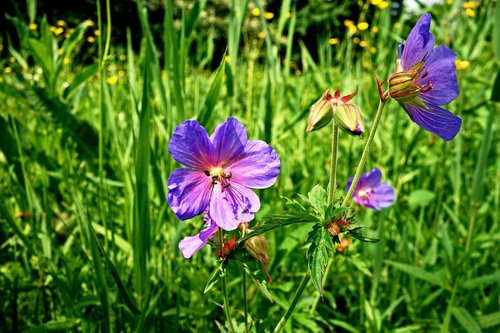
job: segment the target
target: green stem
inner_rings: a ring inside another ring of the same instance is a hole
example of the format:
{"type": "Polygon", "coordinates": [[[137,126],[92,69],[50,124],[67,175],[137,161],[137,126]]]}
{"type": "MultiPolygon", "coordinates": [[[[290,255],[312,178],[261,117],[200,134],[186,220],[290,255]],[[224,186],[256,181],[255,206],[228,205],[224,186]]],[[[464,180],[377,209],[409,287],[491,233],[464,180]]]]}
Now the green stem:
{"type": "MultiPolygon", "coordinates": [[[[235,331],[230,313],[229,309],[229,305],[226,278],[227,270],[224,268],[225,271],[223,272],[222,279],[223,298],[224,302],[223,307],[226,315],[226,319],[229,323],[229,331],[232,333],[236,332],[235,331]]],[[[218,231],[218,235],[220,246],[224,245],[223,244],[223,237],[222,230],[220,227],[218,231]]]]}
{"type": "Polygon", "coordinates": [[[377,112],[375,118],[372,130],[371,130],[360,160],[357,167],[356,172],[348,192],[342,203],[342,206],[347,206],[352,198],[352,196],[360,177],[368,155],[369,153],[372,142],[378,126],[379,124],[383,109],[386,102],[382,100],[380,100],[377,112]]]}
{"type": "Polygon", "coordinates": [[[470,217],[468,233],[467,234],[465,250],[467,254],[468,250],[469,252],[471,242],[471,238],[474,230],[475,220],[478,204],[475,202],[473,202],[472,205],[470,217]]]}
{"type": "Polygon", "coordinates": [[[245,329],[245,333],[249,333],[248,320],[248,302],[247,298],[246,281],[246,273],[243,269],[243,290],[244,308],[244,317],[245,329]]]}
{"type": "Polygon", "coordinates": [[[307,285],[310,280],[310,276],[308,272],[307,272],[301,282],[285,314],[284,315],[280,320],[273,333],[277,333],[281,331],[294,310],[296,305],[307,285]]]}
{"type": "Polygon", "coordinates": [[[333,205],[334,201],[334,196],[336,188],[336,178],[337,166],[338,146],[338,142],[339,132],[338,127],[333,119],[332,124],[332,138],[331,153],[330,176],[328,196],[328,203],[333,205]]]}

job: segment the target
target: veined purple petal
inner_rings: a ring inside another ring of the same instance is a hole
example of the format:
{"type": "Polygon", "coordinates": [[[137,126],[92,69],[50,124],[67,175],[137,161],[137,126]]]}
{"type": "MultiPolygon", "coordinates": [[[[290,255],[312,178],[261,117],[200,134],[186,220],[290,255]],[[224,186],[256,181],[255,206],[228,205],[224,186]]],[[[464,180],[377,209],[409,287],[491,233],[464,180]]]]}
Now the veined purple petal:
{"type": "Polygon", "coordinates": [[[434,46],[434,37],[430,30],[431,18],[433,17],[428,13],[424,13],[419,19],[409,34],[403,49],[402,62],[403,69],[405,70],[423,60],[424,57],[431,52],[434,46]]]}
{"type": "Polygon", "coordinates": [[[231,161],[242,152],[247,142],[247,136],[246,129],[236,118],[228,117],[226,122],[219,124],[210,138],[214,148],[214,156],[217,166],[223,165],[231,161]]]}
{"type": "Polygon", "coordinates": [[[240,223],[249,222],[254,218],[254,214],[260,209],[260,201],[257,195],[251,190],[232,181],[230,186],[221,191],[221,186],[219,183],[215,185],[212,191],[212,196],[210,202],[210,206],[209,210],[210,216],[217,225],[223,229],[229,231],[236,229],[240,223]]]}
{"type": "Polygon", "coordinates": [[[275,150],[269,145],[263,141],[259,140],[249,140],[246,145],[243,151],[227,169],[232,173],[231,181],[246,187],[253,188],[266,188],[272,186],[275,182],[280,170],[280,160],[275,150]]]}
{"type": "Polygon", "coordinates": [[[169,151],[172,157],[178,162],[189,167],[201,170],[209,170],[213,165],[212,155],[213,149],[212,144],[205,129],[195,120],[187,120],[176,127],[168,146],[169,151]]]}
{"type": "MultiPolygon", "coordinates": [[[[376,185],[381,182],[380,181],[382,176],[380,169],[376,168],[375,168],[370,171],[361,175],[360,177],[357,185],[354,192],[355,193],[360,190],[366,188],[370,188],[376,185]]],[[[349,177],[347,182],[346,191],[348,191],[352,183],[353,177],[349,177]]]]}
{"type": "Polygon", "coordinates": [[[205,229],[201,231],[198,235],[185,237],[185,238],[181,240],[179,244],[179,248],[183,254],[183,256],[187,259],[192,256],[202,248],[215,233],[218,229],[218,226],[209,219],[208,218],[205,229]]]}
{"type": "Polygon", "coordinates": [[[175,170],[170,176],[168,180],[168,192],[167,197],[169,205],[180,220],[184,220],[192,218],[202,213],[208,208],[210,199],[211,187],[212,186],[210,177],[208,177],[201,171],[184,168],[180,168],[175,170]]]}
{"type": "Polygon", "coordinates": [[[426,130],[431,132],[437,135],[446,141],[450,141],[456,136],[460,129],[462,121],[461,119],[450,112],[436,105],[428,105],[430,110],[421,109],[405,103],[404,107],[413,121],[426,130]]]}
{"type": "Polygon", "coordinates": [[[386,208],[390,206],[394,203],[395,199],[395,195],[393,187],[387,183],[380,183],[373,188],[372,199],[373,197],[373,203],[377,208],[374,209],[386,208]]]}
{"type": "Polygon", "coordinates": [[[425,77],[419,81],[418,85],[423,85],[428,83],[432,83],[432,89],[420,95],[422,99],[432,104],[439,105],[444,105],[449,103],[457,97],[459,93],[457,82],[455,61],[457,56],[452,50],[445,46],[440,46],[431,51],[431,53],[426,57],[425,64],[425,69],[421,75],[425,77]]]}

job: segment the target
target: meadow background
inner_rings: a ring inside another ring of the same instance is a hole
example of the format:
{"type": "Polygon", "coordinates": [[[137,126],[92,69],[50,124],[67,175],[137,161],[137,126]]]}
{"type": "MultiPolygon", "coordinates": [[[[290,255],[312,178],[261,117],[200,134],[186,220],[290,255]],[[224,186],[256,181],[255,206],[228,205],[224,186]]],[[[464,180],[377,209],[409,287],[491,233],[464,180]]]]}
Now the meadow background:
{"type": "MultiPolygon", "coordinates": [[[[415,13],[404,13],[400,2],[369,0],[356,2],[271,0],[181,1],[105,1],[56,4],[31,1],[3,1],[0,54],[0,332],[90,331],[183,332],[227,331],[219,287],[203,292],[219,261],[208,245],[187,261],[178,249],[179,240],[202,229],[202,219],[180,222],[166,204],[167,177],[178,166],[168,153],[168,141],[175,126],[187,119],[197,118],[210,132],[230,115],[242,120],[251,138],[268,141],[281,157],[281,173],[275,186],[258,192],[263,206],[255,219],[286,210],[283,198],[307,193],[315,184],[327,185],[330,144],[329,130],[306,134],[308,109],[329,86],[346,94],[360,87],[355,102],[361,106],[369,129],[379,101],[374,75],[385,79],[394,71],[397,44],[406,36],[422,11],[433,13],[432,29],[437,45],[447,45],[456,52],[460,96],[446,108],[463,119],[462,131],[449,143],[417,127],[394,101],[386,106],[365,171],[377,166],[397,191],[396,205],[378,212],[355,206],[367,235],[381,240],[376,244],[356,241],[334,254],[322,299],[310,283],[284,329],[289,332],[497,332],[500,328],[500,227],[499,223],[500,173],[498,122],[499,102],[492,102],[493,85],[500,61],[500,15],[496,1],[446,1],[429,7],[417,6],[415,13]]],[[[287,308],[307,267],[305,237],[311,226],[293,226],[266,233],[269,247],[272,304],[248,278],[243,286],[242,270],[233,269],[229,277],[229,301],[237,331],[244,332],[242,290],[246,287],[252,332],[271,332],[287,308]]],[[[338,177],[340,195],[348,176],[352,176],[365,139],[341,135],[338,177]]]]}

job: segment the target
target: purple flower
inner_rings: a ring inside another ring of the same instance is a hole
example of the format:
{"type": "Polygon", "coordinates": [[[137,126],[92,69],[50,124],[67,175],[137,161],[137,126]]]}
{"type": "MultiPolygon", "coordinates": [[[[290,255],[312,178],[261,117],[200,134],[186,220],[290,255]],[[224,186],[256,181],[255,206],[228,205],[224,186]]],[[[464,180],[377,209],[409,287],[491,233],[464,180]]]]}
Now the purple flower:
{"type": "Polygon", "coordinates": [[[225,230],[235,230],[240,223],[251,221],[260,207],[259,197],[249,188],[263,189],[273,185],[280,171],[280,160],[275,150],[263,141],[257,140],[247,140],[246,128],[236,119],[229,116],[226,122],[218,125],[214,133],[209,137],[205,129],[196,120],[188,120],[177,126],[169,143],[169,151],[174,160],[188,167],[175,170],[168,179],[168,203],[179,219],[186,220],[207,211],[215,224],[225,230]]]}
{"type": "Polygon", "coordinates": [[[427,13],[422,15],[410,33],[403,49],[401,43],[398,48],[398,62],[396,72],[389,80],[389,90],[391,97],[397,100],[406,111],[412,120],[424,129],[437,135],[446,141],[453,139],[459,131],[462,123],[461,119],[439,106],[448,104],[458,96],[459,92],[457,84],[455,60],[457,56],[452,50],[445,46],[434,47],[434,36],[430,31],[431,15],[427,13]]]}
{"type": "MultiPolygon", "coordinates": [[[[374,168],[372,171],[362,174],[354,191],[353,200],[360,205],[377,210],[391,206],[395,200],[395,195],[394,190],[390,184],[380,182],[382,176],[380,169],[374,168]]],[[[348,191],[352,183],[353,178],[349,178],[346,187],[346,191],[348,191]]]]}
{"type": "Polygon", "coordinates": [[[218,230],[218,226],[212,221],[208,215],[205,215],[204,219],[205,221],[205,229],[201,231],[198,235],[185,237],[179,244],[179,248],[183,254],[183,256],[187,259],[194,255],[195,253],[199,251],[218,230]]]}

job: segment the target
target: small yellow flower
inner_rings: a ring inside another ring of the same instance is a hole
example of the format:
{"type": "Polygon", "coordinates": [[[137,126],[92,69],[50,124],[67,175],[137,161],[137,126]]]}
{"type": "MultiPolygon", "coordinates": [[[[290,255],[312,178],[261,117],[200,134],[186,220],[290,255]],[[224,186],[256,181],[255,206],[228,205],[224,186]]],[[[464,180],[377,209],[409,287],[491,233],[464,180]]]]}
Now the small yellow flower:
{"type": "Polygon", "coordinates": [[[260,10],[256,7],[257,8],[253,8],[251,11],[251,15],[253,16],[257,16],[256,17],[260,15],[260,10]]]}
{"type": "Polygon", "coordinates": [[[381,0],[371,0],[370,3],[375,6],[377,6],[383,1],[381,0]]]}
{"type": "Polygon", "coordinates": [[[353,39],[354,43],[358,44],[360,41],[361,40],[357,37],[356,37],[353,39]]]}
{"type": "Polygon", "coordinates": [[[96,37],[100,36],[101,32],[100,34],[100,30],[96,29],[93,31],[93,32],[95,36],[98,36],[96,37]]]}
{"type": "Polygon", "coordinates": [[[87,20],[87,26],[90,27],[94,26],[95,24],[95,22],[91,20],[87,20]]]}
{"type": "Polygon", "coordinates": [[[344,20],[344,22],[343,22],[346,27],[353,26],[354,24],[355,23],[351,20],[344,20]]]}
{"type": "Polygon", "coordinates": [[[446,2],[449,6],[450,5],[453,3],[453,0],[446,0],[446,2]]]}
{"type": "Polygon", "coordinates": [[[56,22],[58,26],[65,26],[66,24],[67,23],[63,20],[59,20],[56,22]]]}
{"type": "Polygon", "coordinates": [[[387,1],[383,1],[378,4],[378,8],[381,10],[383,10],[389,6],[389,2],[387,1]]]}
{"type": "Polygon", "coordinates": [[[7,75],[8,74],[12,72],[12,69],[9,67],[5,67],[4,71],[7,75]]]}
{"type": "Polygon", "coordinates": [[[94,43],[96,41],[95,37],[91,36],[87,37],[87,42],[92,43],[94,43]]]}
{"type": "Polygon", "coordinates": [[[364,31],[364,30],[368,29],[369,25],[367,22],[359,22],[357,26],[357,27],[360,31],[364,31]]]}
{"type": "Polygon", "coordinates": [[[371,30],[373,34],[374,33],[376,33],[380,30],[379,29],[377,26],[373,26],[371,30]]]}
{"type": "Polygon", "coordinates": [[[111,76],[107,78],[106,81],[108,84],[113,85],[117,83],[118,79],[118,77],[116,76],[111,76]]]}
{"type": "Polygon", "coordinates": [[[395,30],[396,29],[399,29],[401,26],[402,25],[398,22],[397,21],[394,25],[395,30]]]}
{"type": "Polygon", "coordinates": [[[297,76],[301,76],[302,73],[298,68],[295,72],[295,73],[297,76]]]}
{"type": "Polygon", "coordinates": [[[462,71],[467,69],[470,65],[470,62],[466,60],[462,60],[458,59],[455,61],[456,67],[456,68],[458,71],[462,71]]]}
{"type": "Polygon", "coordinates": [[[70,58],[66,57],[65,59],[64,57],[63,64],[68,65],[70,62],[70,58]]]}
{"type": "Polygon", "coordinates": [[[50,26],[49,29],[51,32],[55,33],[57,29],[55,26],[50,26]]]}
{"type": "Polygon", "coordinates": [[[3,78],[1,76],[0,79],[0,83],[3,82],[3,78]]]}
{"type": "Polygon", "coordinates": [[[125,61],[126,59],[126,55],[124,54],[120,54],[119,57],[120,62],[121,61],[125,61]]]}
{"type": "Polygon", "coordinates": [[[167,78],[167,74],[166,71],[162,71],[161,74],[161,78],[164,82],[167,78]]]}
{"type": "Polygon", "coordinates": [[[268,20],[270,20],[274,18],[274,13],[270,12],[265,12],[264,14],[264,18],[268,20]]]}
{"type": "Polygon", "coordinates": [[[259,31],[257,35],[259,39],[264,39],[265,37],[265,33],[263,31],[259,31]]]}
{"type": "Polygon", "coordinates": [[[64,29],[60,27],[59,27],[54,30],[56,31],[53,31],[56,36],[57,36],[61,35],[64,31],[64,29]]]}
{"type": "Polygon", "coordinates": [[[291,12],[287,12],[285,15],[286,18],[289,19],[292,17],[292,13],[291,12]]]}
{"type": "Polygon", "coordinates": [[[225,62],[229,64],[231,60],[231,57],[228,55],[226,55],[225,58],[225,62]]]}
{"type": "Polygon", "coordinates": [[[371,47],[370,50],[371,53],[374,54],[376,53],[377,49],[375,47],[371,47]]]}
{"type": "Polygon", "coordinates": [[[38,26],[36,23],[30,23],[28,26],[29,29],[32,30],[36,30],[38,26]]]}
{"type": "Polygon", "coordinates": [[[329,44],[332,45],[336,45],[340,43],[338,42],[340,42],[338,38],[330,38],[328,41],[329,44]]]}
{"type": "Polygon", "coordinates": [[[62,48],[58,48],[57,53],[60,57],[63,53],[63,52],[62,48]]]}
{"type": "Polygon", "coordinates": [[[473,9],[467,8],[465,11],[466,15],[470,17],[474,17],[475,15],[475,11],[473,9]]]}
{"type": "Polygon", "coordinates": [[[359,45],[363,48],[367,46],[367,42],[365,41],[360,41],[359,45]]]}
{"type": "Polygon", "coordinates": [[[464,8],[467,9],[474,9],[478,7],[479,5],[480,4],[476,1],[468,1],[464,3],[464,8]]]}
{"type": "Polygon", "coordinates": [[[357,31],[357,29],[355,25],[351,25],[347,27],[349,31],[353,34],[355,34],[357,31]]]}
{"type": "Polygon", "coordinates": [[[13,57],[9,57],[11,58],[9,59],[11,63],[12,63],[16,62],[16,58],[12,56],[13,57]]]}
{"type": "Polygon", "coordinates": [[[124,72],[126,71],[120,70],[118,73],[118,74],[120,77],[124,77],[126,73],[124,72]]]}

